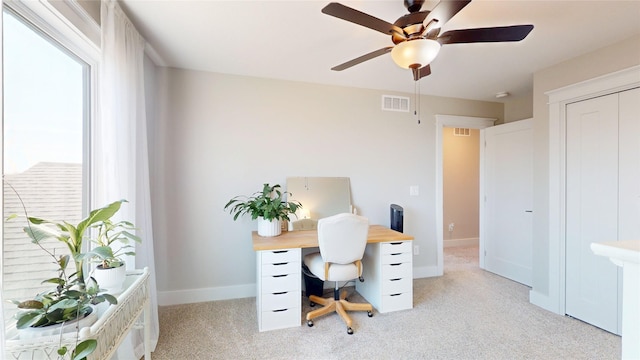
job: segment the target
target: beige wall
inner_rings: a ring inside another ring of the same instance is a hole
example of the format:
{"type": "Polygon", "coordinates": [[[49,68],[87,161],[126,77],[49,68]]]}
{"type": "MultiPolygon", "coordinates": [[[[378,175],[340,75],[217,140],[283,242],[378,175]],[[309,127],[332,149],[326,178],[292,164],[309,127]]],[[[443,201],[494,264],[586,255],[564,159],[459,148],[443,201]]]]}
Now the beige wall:
{"type": "Polygon", "coordinates": [[[533,118],[533,91],[527,93],[520,96],[511,98],[504,102],[505,109],[504,120],[505,123],[510,122],[526,119],[533,118]]]}
{"type": "Polygon", "coordinates": [[[445,245],[447,241],[465,239],[477,239],[479,235],[479,152],[480,148],[479,129],[470,129],[470,136],[454,136],[454,128],[443,128],[443,230],[445,245]],[[454,223],[454,231],[449,231],[449,223],[454,223]]]}
{"type": "Polygon", "coordinates": [[[640,65],[640,36],[635,36],[619,43],[598,50],[534,73],[533,113],[534,121],[533,127],[534,139],[534,192],[533,235],[533,268],[532,291],[544,296],[549,294],[549,224],[548,219],[550,206],[556,206],[548,202],[549,190],[549,159],[549,113],[546,92],[630,67],[640,65]]]}
{"type": "Polygon", "coordinates": [[[158,288],[161,293],[161,303],[170,295],[186,302],[201,295],[208,299],[220,296],[242,296],[255,291],[255,254],[252,247],[250,234],[258,225],[246,217],[235,222],[222,208],[231,197],[258,191],[264,182],[284,184],[288,176],[337,176],[350,178],[353,203],[374,224],[389,225],[389,205],[395,203],[404,207],[404,231],[415,236],[415,245],[420,246],[420,255],[414,257],[414,275],[424,276],[436,271],[435,176],[435,113],[503,119],[503,104],[428,96],[421,97],[421,125],[411,113],[380,111],[381,96],[388,92],[163,68],[158,68],[157,85],[158,122],[150,125],[153,140],[152,193],[158,288]],[[412,184],[419,186],[419,196],[409,196],[409,188],[412,184]]]}

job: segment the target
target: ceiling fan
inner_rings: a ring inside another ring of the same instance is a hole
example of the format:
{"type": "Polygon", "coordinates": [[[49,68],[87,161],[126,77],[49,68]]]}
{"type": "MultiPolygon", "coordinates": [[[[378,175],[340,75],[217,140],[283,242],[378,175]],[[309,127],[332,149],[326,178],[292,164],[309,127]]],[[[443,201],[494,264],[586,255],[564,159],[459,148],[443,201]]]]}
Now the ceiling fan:
{"type": "Polygon", "coordinates": [[[331,68],[335,71],[341,71],[366,61],[390,52],[395,63],[401,67],[411,69],[413,73],[414,81],[431,74],[430,63],[437,55],[442,45],[451,44],[489,42],[513,42],[523,40],[532,30],[534,25],[522,25],[452,30],[439,34],[442,26],[472,1],[442,0],[430,11],[420,11],[425,0],[404,0],[404,4],[409,13],[399,18],[392,24],[380,19],[336,2],[330,3],[322,9],[323,13],[390,35],[394,46],[387,46],[331,68]]]}

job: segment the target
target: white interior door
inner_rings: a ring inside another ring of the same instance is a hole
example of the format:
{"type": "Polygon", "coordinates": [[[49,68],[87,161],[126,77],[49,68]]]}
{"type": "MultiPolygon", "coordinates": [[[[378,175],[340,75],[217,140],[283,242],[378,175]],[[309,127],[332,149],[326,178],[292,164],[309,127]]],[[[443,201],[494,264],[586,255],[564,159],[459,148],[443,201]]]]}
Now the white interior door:
{"type": "Polygon", "coordinates": [[[483,189],[481,189],[481,242],[484,246],[484,269],[529,286],[530,287],[532,274],[532,191],[533,168],[532,119],[528,119],[492,127],[482,130],[485,143],[484,154],[484,172],[483,189]]]}
{"type": "Polygon", "coordinates": [[[608,258],[594,255],[590,248],[592,242],[618,240],[618,94],[612,94],[567,105],[566,135],[566,253],[565,312],[569,315],[614,333],[620,334],[618,311],[618,269],[608,258]]]}
{"type": "Polygon", "coordinates": [[[619,190],[619,207],[618,240],[629,240],[640,239],[640,87],[619,94],[619,190]]]}

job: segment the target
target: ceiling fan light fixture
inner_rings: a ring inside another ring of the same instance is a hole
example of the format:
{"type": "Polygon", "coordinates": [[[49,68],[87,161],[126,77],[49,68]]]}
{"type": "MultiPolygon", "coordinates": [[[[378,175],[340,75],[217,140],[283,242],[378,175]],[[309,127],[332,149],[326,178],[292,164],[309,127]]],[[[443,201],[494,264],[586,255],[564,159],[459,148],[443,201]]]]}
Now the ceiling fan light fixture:
{"type": "Polygon", "coordinates": [[[428,65],[437,55],[441,46],[437,41],[429,39],[419,38],[417,39],[407,40],[396,45],[391,51],[392,58],[397,65],[406,69],[418,67],[419,68],[428,65]]]}

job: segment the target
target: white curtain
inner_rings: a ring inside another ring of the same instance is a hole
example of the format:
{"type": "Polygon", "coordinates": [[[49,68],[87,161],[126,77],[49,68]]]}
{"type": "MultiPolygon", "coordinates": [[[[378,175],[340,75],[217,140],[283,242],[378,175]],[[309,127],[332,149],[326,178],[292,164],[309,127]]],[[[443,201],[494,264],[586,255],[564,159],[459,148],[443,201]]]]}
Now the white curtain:
{"type": "MultiPolygon", "coordinates": [[[[3,86],[0,86],[0,118],[2,122],[0,124],[0,156],[0,171],[2,171],[4,177],[3,162],[4,156],[3,151],[4,147],[3,143],[4,135],[3,131],[4,127],[3,97],[3,86]]],[[[4,357],[5,334],[4,307],[0,305],[0,343],[2,346],[2,353],[0,353],[0,358],[4,357]]],[[[3,20],[2,12],[0,11],[0,84],[3,84],[3,20]]],[[[0,256],[0,304],[4,304],[3,296],[2,295],[3,291],[4,265],[3,260],[4,256],[0,256]]],[[[0,250],[4,255],[4,249],[3,240],[0,243],[0,250]]],[[[0,238],[4,239],[3,234],[3,228],[0,226],[0,238]]],[[[0,200],[0,208],[4,208],[3,197],[0,200]]],[[[0,0],[0,10],[2,9],[3,4],[3,0],[0,0]]]]}
{"type": "MultiPolygon", "coordinates": [[[[143,64],[145,42],[115,0],[103,0],[101,6],[102,52],[99,86],[100,90],[99,99],[100,115],[93,132],[94,155],[93,170],[93,190],[94,208],[121,199],[128,200],[118,213],[119,217],[133,222],[142,241],[136,248],[136,259],[127,259],[127,269],[148,267],[150,271],[151,320],[151,351],[155,349],[159,331],[157,309],[157,298],[151,214],[149,174],[143,64]]],[[[115,358],[122,359],[139,359],[143,354],[142,331],[134,330],[124,341],[115,358]]]]}

